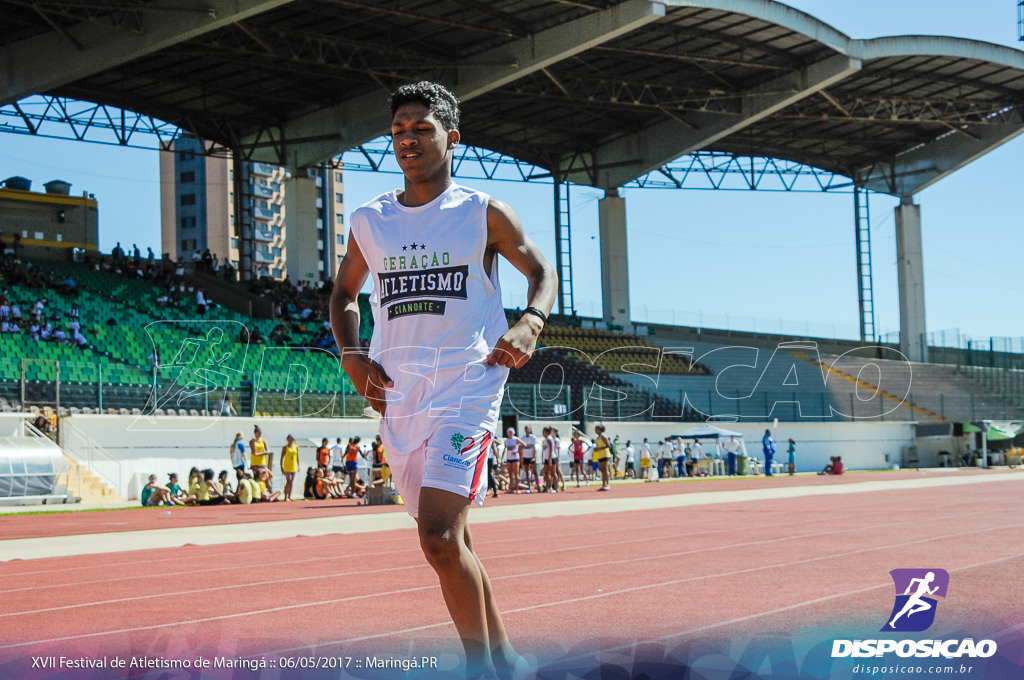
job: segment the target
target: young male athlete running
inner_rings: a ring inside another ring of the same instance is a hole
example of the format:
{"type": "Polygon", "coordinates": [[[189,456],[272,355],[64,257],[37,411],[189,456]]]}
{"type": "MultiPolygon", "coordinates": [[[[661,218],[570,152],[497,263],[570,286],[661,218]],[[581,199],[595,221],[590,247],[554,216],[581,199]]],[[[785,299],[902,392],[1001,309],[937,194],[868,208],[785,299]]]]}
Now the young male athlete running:
{"type": "Polygon", "coordinates": [[[451,182],[452,153],[460,138],[458,101],[449,91],[431,82],[400,87],[391,97],[393,148],[404,177],[404,189],[379,196],[352,213],[349,249],[339,268],[330,307],[334,337],[343,354],[342,365],[357,389],[382,416],[380,429],[396,484],[410,514],[417,519],[421,549],[439,578],[443,597],[467,653],[467,676],[511,675],[523,662],[510,646],[487,574],[475,552],[467,522],[470,505],[484,502],[486,479],[486,453],[496,427],[508,367],[520,366],[530,357],[556,295],[557,276],[536,245],[527,238],[517,215],[506,204],[451,182]],[[502,255],[528,279],[528,306],[520,321],[510,329],[501,304],[497,255],[502,255]],[[358,295],[368,275],[375,285],[371,298],[375,324],[369,353],[360,349],[358,295]]]}

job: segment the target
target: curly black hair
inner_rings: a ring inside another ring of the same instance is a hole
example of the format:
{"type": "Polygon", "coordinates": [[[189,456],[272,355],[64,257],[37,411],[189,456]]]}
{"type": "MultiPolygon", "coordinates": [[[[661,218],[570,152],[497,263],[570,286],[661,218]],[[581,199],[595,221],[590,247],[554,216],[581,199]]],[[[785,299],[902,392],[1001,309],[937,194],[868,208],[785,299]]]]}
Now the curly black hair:
{"type": "Polygon", "coordinates": [[[419,103],[428,107],[438,120],[446,131],[458,129],[460,120],[459,101],[453,93],[441,85],[427,81],[422,81],[415,83],[402,85],[391,94],[388,101],[392,115],[403,105],[411,103],[419,103]]]}

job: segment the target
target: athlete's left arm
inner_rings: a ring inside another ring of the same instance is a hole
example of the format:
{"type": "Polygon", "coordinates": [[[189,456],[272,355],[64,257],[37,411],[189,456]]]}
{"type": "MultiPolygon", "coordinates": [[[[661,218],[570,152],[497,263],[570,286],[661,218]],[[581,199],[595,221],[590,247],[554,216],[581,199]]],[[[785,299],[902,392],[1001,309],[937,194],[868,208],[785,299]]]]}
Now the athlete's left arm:
{"type": "MultiPolygon", "coordinates": [[[[528,279],[528,295],[527,306],[541,310],[545,315],[549,314],[557,295],[558,279],[554,268],[533,241],[527,237],[519,217],[507,204],[492,198],[489,202],[487,213],[488,241],[484,264],[488,274],[497,264],[494,254],[500,254],[528,279]]],[[[531,314],[523,314],[520,320],[499,339],[487,360],[488,365],[503,365],[511,368],[521,366],[529,360],[544,324],[538,316],[531,314]]]]}

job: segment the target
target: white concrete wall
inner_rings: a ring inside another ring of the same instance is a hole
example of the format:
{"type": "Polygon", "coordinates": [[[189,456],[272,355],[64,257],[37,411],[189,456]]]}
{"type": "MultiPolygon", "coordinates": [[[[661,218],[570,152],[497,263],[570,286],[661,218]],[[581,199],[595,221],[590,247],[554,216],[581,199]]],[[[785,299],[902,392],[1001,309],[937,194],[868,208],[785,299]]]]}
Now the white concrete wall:
{"type": "MultiPolygon", "coordinates": [[[[748,455],[762,459],[761,441],[766,428],[771,430],[777,446],[776,461],[786,463],[787,438],[796,440],[797,472],[812,472],[821,470],[829,462],[830,456],[841,456],[847,469],[883,469],[901,461],[902,447],[915,443],[913,423],[878,422],[866,423],[830,422],[826,423],[782,422],[777,429],[770,423],[715,423],[720,427],[743,434],[748,455]]],[[[671,435],[679,434],[699,423],[623,422],[606,421],[607,433],[611,438],[618,435],[621,443],[631,440],[636,443],[647,437],[652,444],[671,435]]],[[[588,423],[587,432],[593,434],[593,424],[588,423]]],[[[703,442],[703,446],[706,452],[714,449],[703,442]]]]}
{"type": "MultiPolygon", "coordinates": [[[[122,496],[136,498],[149,473],[156,473],[164,482],[168,472],[177,472],[183,479],[191,467],[230,470],[229,447],[236,432],[241,431],[248,442],[255,424],[259,424],[277,462],[288,434],[293,434],[299,445],[302,470],[313,462],[315,449],[323,436],[333,444],[336,438],[361,437],[365,445],[377,434],[377,421],[367,419],[177,417],[156,418],[102,415],[75,415],[64,420],[64,424],[91,438],[122,463],[122,496]]],[[[888,422],[844,422],[812,423],[782,423],[772,430],[778,447],[777,460],[785,462],[786,440],[791,436],[797,443],[797,471],[814,472],[822,469],[833,455],[841,455],[848,469],[883,469],[901,462],[904,446],[915,444],[913,423],[888,422]]],[[[629,440],[640,443],[646,436],[652,444],[670,435],[679,434],[695,424],[652,422],[607,422],[608,435],[618,435],[622,444],[629,440]]],[[[743,433],[749,455],[761,457],[761,438],[771,423],[720,423],[721,427],[743,433]]],[[[938,466],[937,450],[948,449],[950,443],[923,439],[918,442],[920,466],[938,466]]],[[[571,424],[565,421],[519,421],[519,433],[528,423],[538,436],[543,425],[559,427],[564,445],[571,440],[571,424]]],[[[0,434],[12,423],[18,419],[0,417],[0,434]]],[[[593,424],[588,423],[587,434],[593,436],[593,424]]]]}
{"type": "MultiPolygon", "coordinates": [[[[137,498],[149,474],[157,474],[161,484],[167,481],[167,473],[176,472],[183,485],[190,467],[211,468],[216,472],[227,469],[231,471],[229,449],[236,433],[241,431],[247,444],[252,435],[254,425],[259,425],[270,448],[275,454],[274,465],[278,468],[281,448],[285,445],[287,434],[293,434],[299,447],[300,473],[296,477],[303,477],[305,468],[314,463],[316,449],[323,437],[328,437],[332,445],[339,436],[346,443],[349,437],[360,436],[367,445],[377,433],[377,421],[364,418],[338,419],[294,418],[161,417],[97,415],[75,415],[64,419],[63,424],[89,437],[121,462],[121,488],[117,491],[127,498],[137,498]]],[[[282,483],[278,474],[277,487],[282,483]]]]}

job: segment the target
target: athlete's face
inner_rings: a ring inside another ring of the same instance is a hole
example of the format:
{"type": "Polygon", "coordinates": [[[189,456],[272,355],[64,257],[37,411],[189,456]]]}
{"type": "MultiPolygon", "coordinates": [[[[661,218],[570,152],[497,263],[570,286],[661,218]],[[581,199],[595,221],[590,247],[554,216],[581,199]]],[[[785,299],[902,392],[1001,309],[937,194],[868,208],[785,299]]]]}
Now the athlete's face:
{"type": "Polygon", "coordinates": [[[446,131],[433,113],[426,105],[418,103],[410,103],[397,108],[391,126],[394,150],[398,164],[409,179],[424,180],[432,178],[450,168],[450,151],[458,142],[460,133],[456,130],[446,131]]]}

